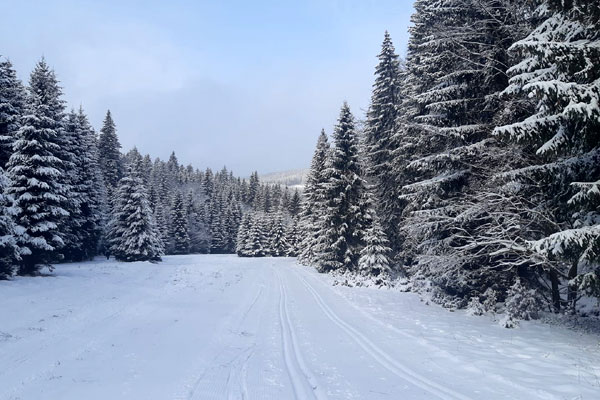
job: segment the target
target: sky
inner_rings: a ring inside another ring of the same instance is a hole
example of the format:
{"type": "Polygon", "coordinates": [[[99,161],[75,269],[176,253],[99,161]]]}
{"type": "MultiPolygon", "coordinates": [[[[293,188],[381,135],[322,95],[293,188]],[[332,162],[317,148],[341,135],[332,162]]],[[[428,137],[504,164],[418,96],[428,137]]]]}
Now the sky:
{"type": "Polygon", "coordinates": [[[83,106],[98,131],[107,109],[111,110],[124,152],[135,146],[144,154],[166,159],[173,150],[181,163],[216,169],[226,166],[237,175],[246,176],[255,170],[265,173],[308,167],[320,129],[331,133],[343,101],[347,101],[356,117],[363,118],[369,103],[375,65],[385,30],[389,30],[399,55],[405,56],[413,0],[353,0],[153,1],[0,0],[3,15],[0,27],[0,54],[10,59],[24,83],[41,56],[54,68],[70,108],[83,106]]]}

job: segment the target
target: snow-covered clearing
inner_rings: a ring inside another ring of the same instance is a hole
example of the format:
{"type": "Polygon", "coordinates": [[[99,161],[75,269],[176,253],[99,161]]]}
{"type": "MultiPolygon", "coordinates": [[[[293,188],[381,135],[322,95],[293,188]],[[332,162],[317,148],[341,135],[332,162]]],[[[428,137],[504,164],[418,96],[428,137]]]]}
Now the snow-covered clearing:
{"type": "Polygon", "coordinates": [[[436,306],[426,306],[413,294],[363,288],[331,287],[329,277],[297,265],[294,259],[242,259],[231,255],[168,256],[161,264],[95,261],[87,263],[58,265],[54,277],[22,278],[0,283],[0,399],[21,399],[367,399],[596,399],[600,398],[600,338],[538,323],[523,323],[519,329],[506,330],[484,317],[471,317],[462,312],[451,313],[436,306]]]}

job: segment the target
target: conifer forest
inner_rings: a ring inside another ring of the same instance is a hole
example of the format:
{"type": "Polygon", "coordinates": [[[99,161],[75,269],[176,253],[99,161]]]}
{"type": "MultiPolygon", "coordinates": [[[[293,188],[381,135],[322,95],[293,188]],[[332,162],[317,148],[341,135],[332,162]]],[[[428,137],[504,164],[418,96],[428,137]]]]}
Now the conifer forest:
{"type": "MultiPolygon", "coordinates": [[[[439,363],[428,368],[412,346],[424,332],[443,332],[468,317],[469,338],[493,328],[503,344],[505,332],[522,332],[523,345],[515,353],[534,360],[549,343],[536,340],[556,340],[558,352],[571,335],[590,334],[592,344],[600,331],[600,3],[592,0],[414,0],[405,55],[395,47],[391,34],[381,26],[382,45],[363,57],[373,61],[372,92],[367,110],[342,102],[334,125],[304,133],[315,149],[301,185],[292,186],[262,179],[257,170],[245,178],[226,167],[213,171],[200,159],[186,166],[178,160],[176,146],[167,161],[120,145],[120,120],[107,109],[101,126],[92,126],[84,105],[66,103],[61,70],[54,70],[52,57],[40,57],[26,80],[21,81],[9,55],[0,51],[0,293],[15,293],[1,301],[6,313],[0,313],[0,349],[30,335],[3,327],[10,309],[18,308],[19,285],[58,285],[63,270],[68,278],[83,273],[83,286],[64,280],[80,296],[108,279],[103,274],[118,274],[123,289],[97,299],[131,297],[120,312],[181,320],[188,332],[199,331],[184,309],[202,293],[226,293],[230,285],[248,285],[236,295],[250,306],[243,312],[203,298],[193,308],[212,308],[211,315],[228,315],[231,328],[219,330],[221,340],[231,345],[211,362],[187,359],[190,345],[180,336],[182,364],[192,368],[167,383],[149,382],[143,391],[100,391],[97,398],[294,398],[298,399],[353,398],[587,398],[600,397],[598,347],[582,348],[580,386],[566,379],[544,389],[543,377],[525,379],[507,357],[494,359],[494,368],[475,363],[489,383],[479,385],[473,372],[465,369],[461,379],[451,376],[478,345],[452,359],[453,346],[425,337],[439,363]],[[267,337],[267,322],[273,293],[273,314],[281,331],[282,377],[264,365],[276,365],[257,337],[267,337]],[[392,397],[365,390],[371,384],[352,352],[363,351],[381,371],[381,390],[392,397]],[[172,311],[147,312],[142,290],[155,302],[171,299],[172,311]],[[326,324],[349,338],[348,347],[312,329],[326,324]],[[405,300],[422,312],[424,323],[403,309],[405,300]],[[172,286],[146,288],[146,275],[172,286]],[[342,359],[324,358],[327,345],[342,359]],[[335,365],[347,381],[337,380],[335,365]],[[392,382],[408,382],[403,390],[392,382]]],[[[78,398],[73,392],[35,392],[42,384],[8,384],[20,361],[0,356],[0,384],[0,398],[78,398]]],[[[91,343],[75,338],[81,357],[93,350],[91,343]]],[[[98,327],[113,337],[120,337],[116,327],[98,327]]],[[[539,363],[547,377],[555,373],[547,363],[539,363]]],[[[526,364],[524,375],[538,367],[526,364]]],[[[53,291],[42,302],[53,303],[53,291]]]]}

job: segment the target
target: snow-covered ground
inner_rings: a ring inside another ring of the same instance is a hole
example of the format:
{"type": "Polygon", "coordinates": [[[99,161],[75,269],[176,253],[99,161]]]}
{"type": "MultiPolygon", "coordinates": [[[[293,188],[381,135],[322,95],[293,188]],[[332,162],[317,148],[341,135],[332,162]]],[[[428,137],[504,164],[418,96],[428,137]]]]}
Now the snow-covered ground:
{"type": "Polygon", "coordinates": [[[139,263],[128,264],[102,261],[57,266],[54,277],[22,278],[0,283],[0,399],[9,399],[375,399],[600,399],[600,338],[538,323],[522,323],[518,329],[506,330],[484,317],[472,317],[421,303],[415,295],[384,290],[330,286],[330,278],[296,264],[294,259],[242,259],[229,255],[167,257],[161,264],[139,263]]]}

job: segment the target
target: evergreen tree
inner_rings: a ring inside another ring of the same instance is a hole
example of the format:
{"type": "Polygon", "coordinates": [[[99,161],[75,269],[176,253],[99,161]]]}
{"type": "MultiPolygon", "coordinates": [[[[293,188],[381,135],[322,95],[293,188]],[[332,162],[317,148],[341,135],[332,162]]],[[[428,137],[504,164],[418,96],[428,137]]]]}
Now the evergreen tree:
{"type": "MultiPolygon", "coordinates": [[[[504,117],[501,93],[509,83],[505,71],[508,60],[508,46],[522,34],[527,26],[525,2],[488,0],[474,2],[469,0],[450,0],[439,3],[416,1],[404,82],[403,102],[395,141],[398,145],[395,163],[396,182],[400,188],[399,205],[402,212],[399,228],[400,238],[393,239],[408,272],[414,280],[431,280],[449,296],[468,297],[474,291],[485,290],[486,286],[502,280],[512,282],[514,272],[503,264],[508,260],[502,255],[492,259],[488,256],[502,246],[501,240],[494,243],[484,238],[495,235],[487,229],[497,226],[494,214],[503,212],[503,206],[492,193],[498,188],[497,174],[520,161],[518,151],[513,157],[492,136],[493,125],[504,117]],[[489,251],[482,251],[481,244],[490,245],[489,251]]],[[[519,215],[509,218],[512,223],[519,215]]]]}
{"type": "Polygon", "coordinates": [[[251,174],[249,182],[249,190],[247,202],[251,204],[255,204],[255,198],[258,192],[259,188],[259,181],[258,172],[256,171],[251,174]]]}
{"type": "Polygon", "coordinates": [[[17,237],[18,243],[21,247],[22,257],[19,268],[18,274],[36,274],[41,266],[60,259],[59,250],[64,246],[63,233],[60,229],[64,220],[69,214],[65,209],[68,193],[61,146],[62,122],[64,114],[64,103],[61,97],[62,93],[54,73],[42,58],[31,74],[27,100],[27,108],[13,146],[14,151],[8,162],[8,170],[10,185],[6,191],[14,199],[16,210],[15,221],[23,229],[23,234],[17,237]]]}
{"type": "Polygon", "coordinates": [[[299,252],[298,257],[299,261],[305,264],[312,264],[316,262],[316,246],[319,232],[322,221],[320,217],[323,213],[325,200],[324,186],[325,180],[325,168],[330,149],[327,137],[324,130],[322,130],[317,142],[316,148],[313,156],[304,191],[304,201],[300,216],[300,230],[303,236],[299,246],[299,252]]]}
{"type": "Polygon", "coordinates": [[[245,249],[246,255],[252,257],[262,257],[266,255],[269,250],[264,248],[267,241],[265,233],[264,219],[262,215],[256,212],[252,214],[248,230],[245,249]]]}
{"type": "Polygon", "coordinates": [[[102,172],[104,182],[107,186],[107,190],[110,196],[117,186],[119,181],[123,175],[123,170],[120,151],[121,146],[116,133],[116,127],[111,115],[110,109],[108,110],[104,120],[102,130],[101,128],[98,144],[98,148],[99,166],[102,172]]]}
{"type": "Polygon", "coordinates": [[[188,218],[185,207],[182,194],[178,191],[175,196],[172,209],[173,211],[173,217],[171,223],[170,235],[173,241],[173,254],[187,254],[190,249],[190,242],[188,224],[188,218]]]}
{"type": "Polygon", "coordinates": [[[301,210],[301,199],[299,191],[295,189],[291,199],[290,198],[289,205],[286,207],[292,217],[294,217],[298,215],[301,210]]]}
{"type": "Polygon", "coordinates": [[[353,117],[347,104],[344,102],[334,133],[334,146],[325,171],[326,180],[324,191],[326,200],[323,214],[319,216],[323,221],[319,234],[318,255],[318,267],[320,271],[344,270],[356,271],[361,249],[363,245],[362,234],[366,222],[362,202],[365,186],[362,174],[358,151],[358,140],[354,125],[353,117]]]}
{"type": "MultiPolygon", "coordinates": [[[[527,37],[515,43],[511,48],[521,57],[510,70],[510,85],[504,93],[517,97],[537,99],[537,105],[531,113],[515,123],[498,127],[494,132],[499,136],[508,138],[530,152],[536,152],[529,165],[510,172],[521,190],[532,189],[526,195],[534,199],[539,208],[551,210],[551,223],[537,233],[537,240],[528,240],[529,247],[544,259],[551,283],[553,303],[556,310],[561,307],[560,286],[561,281],[567,285],[567,300],[572,311],[581,290],[600,297],[600,159],[600,70],[597,66],[600,55],[599,41],[600,5],[595,2],[576,0],[565,2],[546,0],[537,11],[542,21],[527,37]]],[[[528,219],[538,218],[532,214],[528,219]]]]}
{"type": "Polygon", "coordinates": [[[90,259],[97,253],[101,233],[102,189],[102,183],[97,161],[97,146],[94,133],[81,106],[79,112],[71,111],[66,119],[64,134],[67,139],[63,146],[69,154],[71,162],[67,175],[71,186],[70,204],[69,211],[70,215],[66,222],[65,256],[66,260],[80,261],[90,259]]]}
{"type": "Polygon", "coordinates": [[[378,56],[379,62],[375,71],[376,76],[364,133],[364,150],[367,161],[366,173],[375,188],[374,195],[378,200],[377,210],[382,215],[386,233],[396,241],[399,212],[398,192],[396,185],[396,176],[392,167],[394,163],[394,155],[396,148],[394,141],[396,124],[400,114],[402,76],[399,62],[389,33],[386,30],[381,51],[378,56]]]}
{"type": "Polygon", "coordinates": [[[18,79],[11,63],[9,60],[0,60],[0,168],[6,169],[9,158],[13,151],[12,147],[21,124],[20,120],[25,110],[25,91],[22,84],[18,79]]]}
{"type": "Polygon", "coordinates": [[[299,253],[300,249],[300,243],[301,241],[299,225],[299,218],[295,216],[288,225],[286,231],[285,235],[288,246],[286,250],[286,256],[291,257],[297,257],[299,253]]]}
{"type": "Polygon", "coordinates": [[[16,239],[17,231],[13,218],[14,210],[12,206],[12,200],[4,193],[9,183],[4,170],[0,166],[0,280],[7,279],[13,275],[14,266],[20,258],[16,239]]]}
{"type": "Polygon", "coordinates": [[[277,257],[281,256],[285,256],[288,251],[289,247],[289,243],[287,242],[283,215],[281,212],[277,212],[273,218],[271,228],[269,232],[270,246],[270,255],[277,257]]]}
{"type": "Polygon", "coordinates": [[[369,209],[369,227],[365,230],[363,239],[365,245],[360,254],[360,258],[358,262],[358,270],[364,275],[380,276],[383,279],[388,279],[391,268],[389,257],[391,253],[386,235],[373,208],[369,209]]]}
{"type": "Polygon", "coordinates": [[[252,220],[250,213],[245,213],[242,219],[238,230],[238,234],[236,240],[236,251],[237,255],[242,257],[247,256],[248,246],[249,232],[251,228],[251,224],[252,220]]]}
{"type": "Polygon", "coordinates": [[[163,246],[159,237],[159,233],[152,214],[144,185],[141,170],[143,161],[139,158],[129,165],[128,175],[121,180],[119,185],[110,233],[111,251],[119,261],[160,261],[163,253],[163,246]]]}

